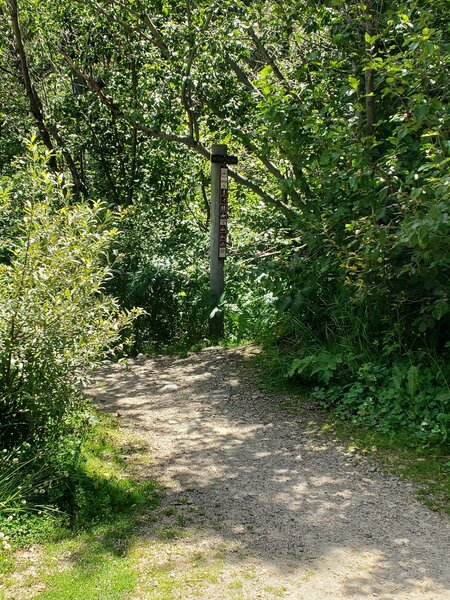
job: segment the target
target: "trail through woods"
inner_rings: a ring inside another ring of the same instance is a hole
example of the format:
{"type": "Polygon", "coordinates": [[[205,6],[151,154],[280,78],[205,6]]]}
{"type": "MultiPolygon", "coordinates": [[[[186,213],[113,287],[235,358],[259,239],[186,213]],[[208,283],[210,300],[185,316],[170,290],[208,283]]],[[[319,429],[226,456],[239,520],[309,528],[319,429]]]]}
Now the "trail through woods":
{"type": "Polygon", "coordinates": [[[140,466],[141,477],[158,477],[167,488],[159,518],[143,520],[138,533],[155,549],[139,563],[140,581],[133,599],[173,598],[244,599],[278,597],[311,600],[367,599],[446,600],[450,599],[450,525],[445,515],[432,512],[416,500],[414,486],[391,475],[384,474],[369,458],[348,451],[319,434],[320,419],[313,406],[305,405],[300,412],[281,411],[276,405],[280,400],[259,389],[253,372],[244,365],[251,349],[231,350],[212,348],[185,358],[161,357],[131,360],[127,368],[116,364],[101,374],[91,392],[103,411],[120,415],[120,423],[148,445],[152,463],[140,466]],[[175,515],[183,527],[163,544],[158,533],[175,515]],[[168,596],[155,570],[158,566],[171,578],[181,583],[168,596]],[[195,565],[196,577],[190,576],[195,565]]]}

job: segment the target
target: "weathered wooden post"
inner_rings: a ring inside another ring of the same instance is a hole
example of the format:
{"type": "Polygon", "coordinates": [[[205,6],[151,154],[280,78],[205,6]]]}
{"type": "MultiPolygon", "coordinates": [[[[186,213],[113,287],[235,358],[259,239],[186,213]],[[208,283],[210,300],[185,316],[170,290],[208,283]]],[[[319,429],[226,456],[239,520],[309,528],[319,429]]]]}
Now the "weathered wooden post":
{"type": "MultiPolygon", "coordinates": [[[[210,283],[212,306],[217,307],[225,288],[224,271],[224,262],[227,250],[227,240],[228,230],[227,226],[228,212],[228,169],[227,164],[237,164],[237,157],[227,156],[227,146],[222,144],[212,145],[211,160],[211,192],[210,245],[210,283]]],[[[216,340],[222,338],[224,334],[224,316],[222,311],[216,311],[210,320],[210,337],[216,340]]]]}

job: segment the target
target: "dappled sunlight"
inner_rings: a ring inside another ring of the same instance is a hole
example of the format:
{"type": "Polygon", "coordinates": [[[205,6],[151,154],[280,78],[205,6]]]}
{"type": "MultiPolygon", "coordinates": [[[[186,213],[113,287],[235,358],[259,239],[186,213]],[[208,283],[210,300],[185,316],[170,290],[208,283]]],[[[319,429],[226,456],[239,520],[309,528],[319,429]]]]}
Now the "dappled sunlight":
{"type": "Polygon", "coordinates": [[[184,359],[158,358],[131,362],[127,368],[115,364],[99,376],[103,385],[92,386],[91,393],[103,410],[120,416],[124,425],[145,436],[155,450],[156,472],[167,487],[166,503],[170,506],[181,493],[195,509],[195,523],[202,528],[201,539],[208,542],[209,536],[219,536],[224,543],[238,544],[245,565],[257,564],[280,576],[293,595],[297,586],[322,598],[335,598],[337,588],[345,597],[364,598],[382,594],[384,598],[430,598],[443,598],[450,589],[450,531],[443,517],[431,512],[416,502],[411,491],[394,478],[370,470],[369,463],[355,463],[347,453],[319,438],[310,424],[311,414],[276,411],[273,398],[254,389],[248,375],[234,366],[232,353],[217,348],[184,359]],[[161,392],[161,386],[175,383],[176,391],[161,392]],[[306,569],[314,573],[300,583],[306,569]]]}

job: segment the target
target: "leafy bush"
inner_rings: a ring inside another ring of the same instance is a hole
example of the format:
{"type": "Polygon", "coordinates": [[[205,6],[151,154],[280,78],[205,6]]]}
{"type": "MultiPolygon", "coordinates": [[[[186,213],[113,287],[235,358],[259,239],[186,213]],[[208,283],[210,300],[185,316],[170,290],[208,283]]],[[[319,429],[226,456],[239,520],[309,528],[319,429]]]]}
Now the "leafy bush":
{"type": "Polygon", "coordinates": [[[103,204],[72,203],[71,196],[62,179],[48,172],[45,167],[50,155],[32,141],[29,146],[30,155],[13,178],[3,181],[0,196],[0,228],[3,234],[3,262],[0,266],[0,505],[2,514],[17,518],[21,514],[52,509],[62,502],[70,486],[69,475],[76,467],[83,437],[90,424],[89,412],[78,388],[88,370],[108,355],[119,340],[121,329],[130,322],[132,315],[120,310],[116,301],[104,293],[104,285],[111,272],[107,262],[107,253],[115,233],[114,216],[103,204]]]}
{"type": "MultiPolygon", "coordinates": [[[[2,418],[0,437],[4,448],[14,446],[25,440],[37,442],[53,435],[77,400],[76,385],[84,375],[118,338],[118,333],[128,318],[120,312],[114,299],[103,294],[102,287],[111,270],[105,263],[105,255],[114,234],[113,217],[103,205],[71,204],[70,195],[55,178],[45,170],[45,159],[39,147],[32,146],[33,159],[21,178],[27,179],[27,195],[23,200],[20,221],[9,240],[10,258],[8,263],[0,265],[0,407],[2,418]]],[[[1,215],[7,215],[16,197],[14,189],[2,196],[1,215]]]]}
{"type": "Polygon", "coordinates": [[[444,447],[450,443],[450,392],[444,372],[438,366],[431,356],[424,353],[414,355],[415,364],[411,363],[413,356],[408,359],[396,357],[390,365],[387,359],[362,363],[355,354],[343,354],[335,352],[323,351],[292,360],[287,376],[315,385],[313,396],[320,400],[322,406],[333,409],[337,415],[345,420],[371,428],[375,427],[389,435],[409,436],[409,442],[413,445],[432,445],[444,447]]]}
{"type": "Polygon", "coordinates": [[[156,349],[171,347],[185,348],[197,342],[208,333],[208,315],[210,311],[208,276],[208,258],[207,235],[190,216],[186,216],[183,207],[162,204],[155,206],[147,201],[130,207],[125,213],[120,228],[120,233],[114,246],[114,275],[108,286],[109,291],[119,298],[121,305],[126,308],[139,307],[143,311],[134,324],[134,344],[130,351],[152,352],[156,349]]]}

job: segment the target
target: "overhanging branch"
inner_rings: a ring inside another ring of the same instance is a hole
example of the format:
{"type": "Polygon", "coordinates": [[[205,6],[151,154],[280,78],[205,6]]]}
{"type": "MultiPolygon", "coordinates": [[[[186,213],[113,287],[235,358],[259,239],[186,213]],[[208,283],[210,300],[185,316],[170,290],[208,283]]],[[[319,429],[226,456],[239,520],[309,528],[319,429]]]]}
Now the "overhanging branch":
{"type": "Polygon", "coordinates": [[[263,190],[260,186],[229,168],[228,170],[229,176],[239,184],[240,184],[255,192],[255,193],[269,204],[281,212],[287,217],[291,218],[297,214],[296,212],[279,200],[278,200],[263,190]]]}
{"type": "MultiPolygon", "coordinates": [[[[103,90],[93,78],[81,70],[67,53],[61,49],[62,56],[75,73],[85,81],[88,88],[95,93],[104,106],[115,116],[122,119],[135,129],[152,138],[180,144],[188,147],[205,158],[210,159],[210,153],[204,145],[190,136],[183,136],[158,130],[143,124],[128,116],[112,99],[107,96],[103,90]]],[[[255,183],[243,176],[230,169],[229,174],[235,181],[251,190],[269,204],[282,212],[286,216],[291,217],[297,214],[296,212],[279,200],[268,193],[255,183]]]]}

